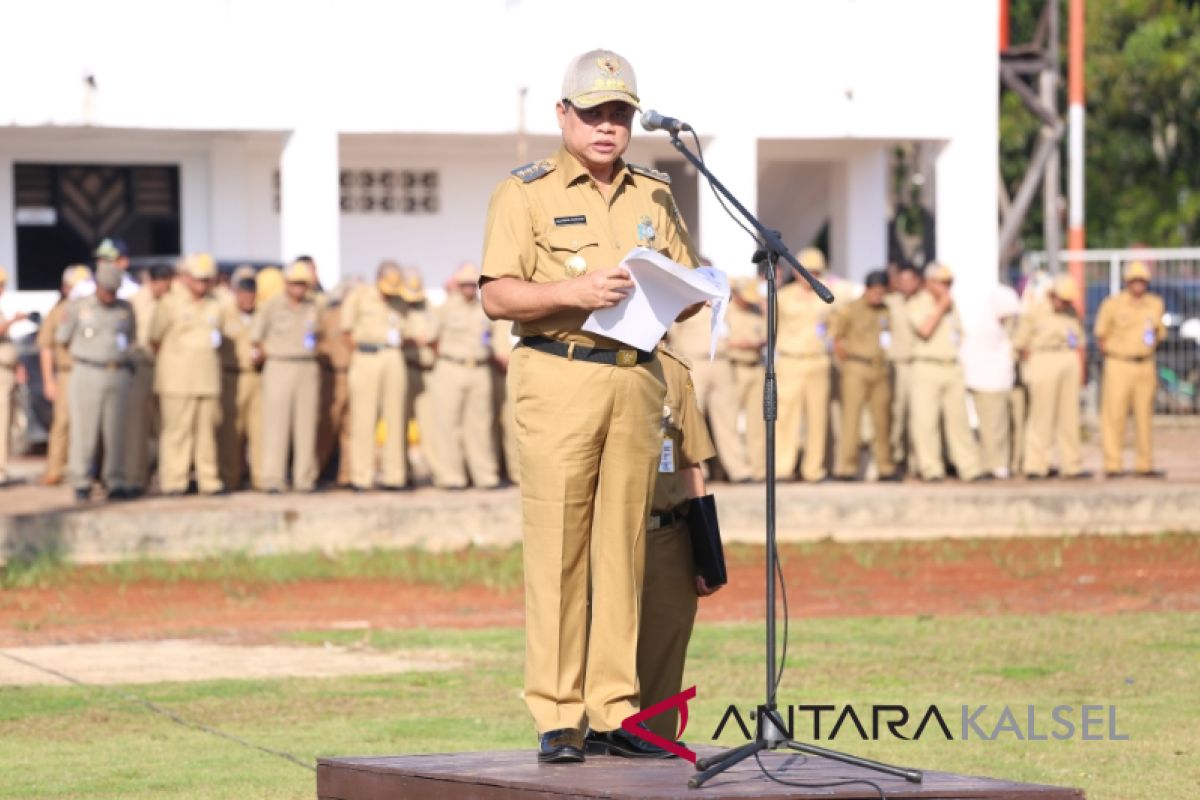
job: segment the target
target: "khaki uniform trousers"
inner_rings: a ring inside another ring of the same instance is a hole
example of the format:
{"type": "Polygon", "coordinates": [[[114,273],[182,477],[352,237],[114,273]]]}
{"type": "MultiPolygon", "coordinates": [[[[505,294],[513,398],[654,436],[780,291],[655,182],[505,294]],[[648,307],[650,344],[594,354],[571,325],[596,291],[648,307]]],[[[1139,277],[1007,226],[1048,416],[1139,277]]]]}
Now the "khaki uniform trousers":
{"type": "Polygon", "coordinates": [[[911,457],[911,409],[912,361],[897,361],[892,363],[892,399],[890,436],[892,453],[892,461],[895,466],[904,465],[907,472],[915,472],[915,463],[911,457]]]}
{"type": "Polygon", "coordinates": [[[891,475],[895,470],[891,456],[890,417],[892,403],[890,374],[886,365],[872,365],[849,359],[840,366],[841,423],[836,474],[843,477],[854,477],[858,470],[858,457],[861,444],[860,430],[864,406],[870,413],[872,450],[878,472],[882,476],[891,475]]]}
{"type": "Polygon", "coordinates": [[[14,368],[0,365],[0,481],[8,481],[8,466],[14,393],[16,385],[14,368]]]}
{"type": "MultiPolygon", "coordinates": [[[[67,471],[67,461],[69,449],[70,391],[70,383],[71,369],[56,370],[58,393],[53,403],[51,427],[48,436],[45,476],[47,480],[56,481],[61,480],[67,471]]],[[[0,376],[1,382],[4,376],[0,376]]]]}
{"type": "Polygon", "coordinates": [[[742,481],[750,478],[750,469],[743,446],[737,434],[738,407],[732,362],[723,358],[712,361],[702,358],[693,363],[691,373],[698,406],[707,420],[719,461],[730,481],[742,481]]]}
{"type": "Polygon", "coordinates": [[[1017,380],[1010,394],[1010,400],[1012,421],[1011,436],[1010,471],[1015,476],[1023,473],[1024,456],[1028,410],[1028,393],[1024,378],[1024,368],[1022,364],[1017,364],[1017,380]]]}
{"type": "Polygon", "coordinates": [[[194,466],[198,489],[203,495],[222,491],[223,486],[219,474],[216,438],[221,419],[220,396],[204,396],[164,394],[159,397],[162,416],[159,455],[160,490],[164,493],[183,492],[187,490],[191,470],[194,466]]]}
{"type": "Polygon", "coordinates": [[[352,355],[348,375],[350,398],[350,481],[355,487],[368,488],[375,486],[377,444],[376,427],[381,419],[387,431],[381,454],[383,486],[400,487],[407,483],[407,466],[405,458],[405,444],[407,430],[403,414],[406,391],[406,371],[401,351],[396,348],[383,348],[371,354],[356,350],[352,355]]]}
{"type": "Polygon", "coordinates": [[[517,380],[514,393],[520,457],[526,614],[525,700],[539,732],[567,728],[612,731],[639,708],[637,650],[645,551],[645,529],[660,452],[662,411],[666,388],[658,360],[627,368],[565,359],[520,346],[513,351],[517,380]]]}
{"type": "Polygon", "coordinates": [[[966,482],[980,476],[978,450],[968,423],[966,404],[966,392],[959,364],[917,360],[913,364],[910,406],[913,449],[920,476],[926,480],[944,478],[945,470],[942,454],[942,429],[944,428],[947,448],[960,478],[966,482]]]}
{"type": "Polygon", "coordinates": [[[499,483],[493,432],[494,417],[493,412],[492,369],[487,363],[472,365],[453,362],[443,357],[438,360],[431,377],[434,423],[439,435],[441,447],[434,476],[436,486],[444,488],[462,488],[467,486],[467,470],[474,487],[491,488],[499,483]]]}
{"type": "Polygon", "coordinates": [[[1011,390],[996,392],[970,390],[978,419],[979,429],[979,446],[981,469],[986,473],[993,475],[1009,468],[1011,461],[1011,390]]]}
{"type": "Polygon", "coordinates": [[[265,490],[281,490],[284,486],[290,445],[292,468],[292,486],[299,491],[311,491],[315,486],[317,477],[316,438],[320,384],[320,370],[315,359],[285,359],[268,357],[262,373],[262,421],[261,484],[265,490]]]}
{"type": "Polygon", "coordinates": [[[134,370],[127,398],[127,418],[125,424],[125,476],[129,486],[143,491],[148,485],[152,428],[154,421],[156,401],[154,392],[155,366],[153,360],[136,355],[133,359],[134,370]]]}
{"type": "Polygon", "coordinates": [[[1073,476],[1083,470],[1080,449],[1080,411],[1081,367],[1078,354],[1072,350],[1033,352],[1027,361],[1025,374],[1030,398],[1024,461],[1026,474],[1044,476],[1049,472],[1051,446],[1057,442],[1060,473],[1073,476]]]}
{"type": "MultiPolygon", "coordinates": [[[[685,522],[678,521],[670,526],[646,533],[645,575],[642,596],[642,619],[638,642],[637,657],[641,708],[646,708],[681,692],[687,651],[698,607],[690,538],[685,522]]],[[[679,724],[677,708],[649,719],[646,723],[652,732],[671,740],[676,739],[679,724]]]]}
{"type": "Polygon", "coordinates": [[[818,481],[826,477],[825,461],[827,444],[831,385],[829,356],[795,357],[781,355],[777,362],[778,396],[778,448],[776,454],[776,474],[780,479],[789,480],[795,472],[802,425],[804,430],[802,476],[806,481],[818,481]]]}
{"type": "Polygon", "coordinates": [[[350,400],[348,370],[322,367],[322,375],[319,401],[320,415],[317,438],[318,468],[320,473],[325,473],[336,451],[338,459],[338,467],[335,483],[342,486],[350,484],[351,464],[351,445],[350,400]]]}
{"type": "Polygon", "coordinates": [[[124,426],[128,415],[125,405],[133,376],[128,369],[106,369],[76,362],[73,368],[70,389],[71,418],[68,474],[72,486],[78,490],[90,490],[99,449],[103,447],[103,463],[99,474],[107,491],[128,489],[124,470],[127,462],[124,451],[127,439],[124,426]]]}
{"type": "Polygon", "coordinates": [[[745,426],[745,454],[751,480],[760,481],[765,480],[765,422],[763,418],[763,397],[765,377],[765,368],[760,364],[733,362],[734,378],[737,407],[744,416],[745,426]]]}
{"type": "Polygon", "coordinates": [[[1152,357],[1142,362],[1128,361],[1108,356],[1104,362],[1103,382],[1101,398],[1102,444],[1105,472],[1119,472],[1122,468],[1122,449],[1127,419],[1131,411],[1134,418],[1135,444],[1134,471],[1145,472],[1153,470],[1152,435],[1152,423],[1157,380],[1156,367],[1152,357]]]}
{"type": "Polygon", "coordinates": [[[254,489],[261,489],[261,437],[262,427],[261,376],[256,370],[238,371],[231,370],[224,372],[222,390],[222,419],[219,442],[221,453],[221,475],[226,487],[232,491],[240,490],[245,479],[249,476],[249,486],[254,489]]]}
{"type": "MultiPolygon", "coordinates": [[[[403,419],[404,429],[408,430],[410,422],[415,419],[420,438],[420,454],[432,477],[438,474],[438,460],[440,456],[442,445],[435,419],[432,385],[432,370],[406,363],[406,386],[403,419]]],[[[402,443],[405,455],[405,463],[408,464],[408,441],[407,433],[402,443]]]]}
{"type": "MultiPolygon", "coordinates": [[[[517,445],[515,417],[509,382],[505,373],[494,367],[492,371],[493,389],[493,405],[495,417],[498,423],[498,438],[496,442],[506,477],[512,484],[519,484],[519,463],[517,445]]],[[[510,360],[509,371],[514,368],[510,360]]]]}

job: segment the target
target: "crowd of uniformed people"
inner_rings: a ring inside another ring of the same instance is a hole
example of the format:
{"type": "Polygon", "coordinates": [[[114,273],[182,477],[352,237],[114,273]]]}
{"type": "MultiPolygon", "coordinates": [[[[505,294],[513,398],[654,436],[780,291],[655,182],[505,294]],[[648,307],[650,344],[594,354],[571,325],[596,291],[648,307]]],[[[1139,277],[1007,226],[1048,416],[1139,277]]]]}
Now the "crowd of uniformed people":
{"type": "MultiPolygon", "coordinates": [[[[205,253],[131,273],[123,241],[105,240],[96,253],[95,270],[79,264],[65,268],[60,298],[39,330],[43,392],[54,405],[44,484],[70,483],[79,499],[91,498],[96,482],[111,499],[134,498],[153,488],[166,496],[256,489],[270,493],[332,485],[359,489],[404,489],[420,479],[446,489],[498,487],[517,480],[514,424],[506,400],[505,375],[514,342],[509,322],[488,320],[478,301],[478,269],[465,263],[446,284],[446,302],[430,307],[420,271],[385,260],[372,281],[320,288],[312,259],[302,256],[283,268],[243,266],[224,274],[205,253]]],[[[836,302],[824,304],[806,283],[779,272],[777,367],[779,399],[775,469],[781,481],[944,479],[949,472],[961,480],[1087,478],[1080,452],[1080,402],[1086,334],[1075,310],[1077,287],[1068,277],[1028,282],[1022,295],[1000,285],[968,332],[952,297],[953,272],[944,264],[893,266],[867,275],[863,286],[828,277],[822,251],[810,247],[798,254],[805,267],[831,284],[836,302]]],[[[762,407],[766,318],[761,279],[736,278],[714,359],[710,359],[708,310],[671,328],[671,348],[690,359],[696,396],[717,448],[709,476],[737,483],[763,480],[766,472],[762,407]]],[[[1128,416],[1136,423],[1133,474],[1154,477],[1150,423],[1155,393],[1154,349],[1164,336],[1161,300],[1147,291],[1150,269],[1136,260],[1125,269],[1125,289],[1102,305],[1093,329],[1105,358],[1101,410],[1103,466],[1106,477],[1127,474],[1120,455],[1128,416]]],[[[0,362],[10,324],[0,318],[0,362]]],[[[0,364],[0,380],[12,377],[13,366],[0,364]]]]}

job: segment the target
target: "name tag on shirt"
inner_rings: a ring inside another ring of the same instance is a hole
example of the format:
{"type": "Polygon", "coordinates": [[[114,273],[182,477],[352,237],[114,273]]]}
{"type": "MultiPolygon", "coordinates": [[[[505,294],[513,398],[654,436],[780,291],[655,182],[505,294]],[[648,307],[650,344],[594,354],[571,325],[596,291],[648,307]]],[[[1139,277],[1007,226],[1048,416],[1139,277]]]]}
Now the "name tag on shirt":
{"type": "Polygon", "coordinates": [[[664,437],[662,443],[662,449],[660,454],[659,473],[671,473],[675,472],[674,448],[674,440],[669,437],[664,437]]]}
{"type": "Polygon", "coordinates": [[[586,224],[586,215],[571,215],[573,216],[555,217],[554,222],[556,226],[582,225],[586,224]]]}

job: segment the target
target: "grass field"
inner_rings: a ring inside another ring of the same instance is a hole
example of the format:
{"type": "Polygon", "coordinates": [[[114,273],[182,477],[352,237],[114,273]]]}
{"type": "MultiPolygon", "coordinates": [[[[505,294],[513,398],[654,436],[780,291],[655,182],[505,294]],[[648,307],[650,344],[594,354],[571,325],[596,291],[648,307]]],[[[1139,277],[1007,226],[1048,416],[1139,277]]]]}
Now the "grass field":
{"type": "MultiPolygon", "coordinates": [[[[1153,800],[1200,795],[1200,722],[1195,707],[1200,685],[1200,614],[1164,614],[825,619],[793,624],[789,663],[779,698],[780,704],[903,704],[918,710],[936,703],[957,737],[961,704],[1037,708],[1046,715],[1055,705],[1116,705],[1119,730],[1129,741],[1019,741],[1009,734],[996,741],[949,741],[927,734],[919,741],[860,741],[857,736],[837,738],[832,747],[907,765],[1083,787],[1091,800],[1153,800]]],[[[329,680],[222,681],[125,687],[182,716],[310,761],[317,755],[382,754],[532,747],[533,733],[519,693],[522,657],[521,630],[304,632],[287,637],[299,646],[336,642],[380,649],[449,651],[466,665],[453,671],[329,680]]],[[[106,798],[313,797],[314,774],[292,763],[170,722],[98,688],[0,688],[0,798],[106,798]]],[[[762,696],[761,625],[701,625],[694,638],[687,682],[699,686],[685,740],[706,745],[727,705],[751,708],[762,696]]]]}

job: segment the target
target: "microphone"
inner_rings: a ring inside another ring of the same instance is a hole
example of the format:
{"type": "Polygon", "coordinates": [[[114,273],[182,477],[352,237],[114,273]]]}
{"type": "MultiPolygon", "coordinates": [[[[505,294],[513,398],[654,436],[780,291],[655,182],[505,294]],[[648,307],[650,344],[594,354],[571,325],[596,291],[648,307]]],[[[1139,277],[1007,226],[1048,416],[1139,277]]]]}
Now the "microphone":
{"type": "Polygon", "coordinates": [[[693,130],[689,124],[680,120],[662,115],[652,109],[648,109],[641,115],[641,125],[645,131],[665,130],[675,135],[684,130],[693,130]]]}

